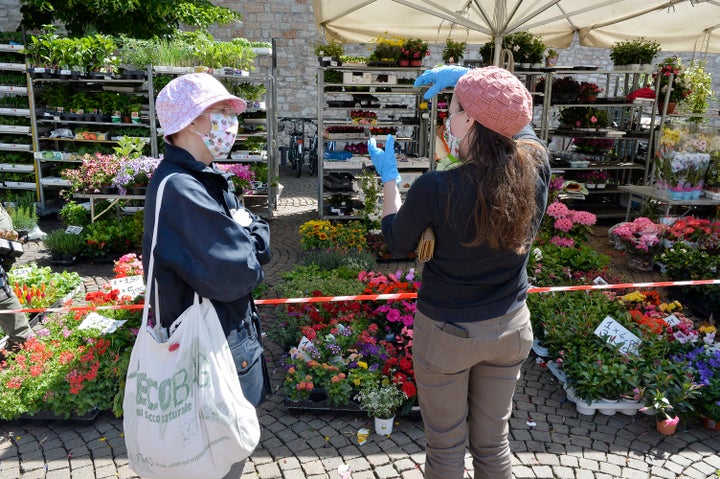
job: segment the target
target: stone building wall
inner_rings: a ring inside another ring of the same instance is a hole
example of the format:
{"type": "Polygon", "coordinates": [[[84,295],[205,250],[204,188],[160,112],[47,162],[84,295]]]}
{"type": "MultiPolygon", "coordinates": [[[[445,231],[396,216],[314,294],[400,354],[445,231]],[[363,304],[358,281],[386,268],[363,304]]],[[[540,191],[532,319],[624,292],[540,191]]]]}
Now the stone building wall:
{"type": "MultiPolygon", "coordinates": [[[[321,34],[315,26],[311,0],[266,0],[262,2],[239,2],[235,0],[215,0],[215,4],[235,9],[243,15],[243,23],[212,30],[216,39],[227,40],[237,36],[259,41],[268,41],[275,38],[277,47],[278,85],[278,116],[299,117],[315,117],[317,109],[317,90],[316,86],[317,64],[313,51],[313,44],[321,39],[321,34]]],[[[571,48],[560,50],[560,65],[595,65],[603,68],[611,66],[607,49],[580,47],[576,41],[571,48]]],[[[0,0],[0,30],[14,30],[20,24],[19,0],[0,0]]],[[[720,66],[717,54],[708,55],[708,69],[713,75],[714,90],[720,95],[720,66]]],[[[431,56],[425,59],[425,64],[429,66],[440,62],[442,45],[434,45],[431,49],[431,56]]],[[[369,55],[368,45],[346,45],[346,54],[369,55]]],[[[479,45],[470,45],[466,59],[479,59],[479,45]]],[[[689,60],[691,53],[680,53],[681,58],[689,60]]],[[[662,52],[660,59],[669,56],[672,52],[662,52]]]]}

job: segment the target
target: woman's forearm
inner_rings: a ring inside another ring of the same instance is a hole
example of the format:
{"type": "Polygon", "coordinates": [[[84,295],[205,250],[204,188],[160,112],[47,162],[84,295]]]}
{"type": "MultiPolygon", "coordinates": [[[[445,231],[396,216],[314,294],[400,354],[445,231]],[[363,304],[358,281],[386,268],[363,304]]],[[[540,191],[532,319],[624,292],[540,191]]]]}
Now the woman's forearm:
{"type": "Polygon", "coordinates": [[[401,205],[401,200],[399,191],[396,180],[394,180],[383,183],[383,210],[382,215],[383,217],[397,213],[401,205]]]}

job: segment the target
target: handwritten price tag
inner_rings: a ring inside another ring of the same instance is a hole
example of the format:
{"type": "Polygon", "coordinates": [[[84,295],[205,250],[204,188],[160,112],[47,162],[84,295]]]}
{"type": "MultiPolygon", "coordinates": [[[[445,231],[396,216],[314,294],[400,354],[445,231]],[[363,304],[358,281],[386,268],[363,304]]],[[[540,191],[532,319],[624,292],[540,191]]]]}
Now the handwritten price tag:
{"type": "Polygon", "coordinates": [[[139,275],[113,279],[109,281],[111,288],[119,290],[119,296],[129,296],[133,298],[141,294],[145,294],[145,286],[143,277],[140,275],[139,275]]]}
{"type": "Polygon", "coordinates": [[[606,316],[599,326],[595,329],[594,333],[601,338],[606,338],[607,342],[617,347],[622,354],[630,354],[628,353],[638,354],[637,350],[641,342],[640,339],[610,316],[606,316]]]}
{"type": "Polygon", "coordinates": [[[100,315],[95,312],[89,313],[78,327],[78,329],[99,329],[102,334],[109,334],[115,331],[127,321],[123,320],[116,320],[100,315]]]}
{"type": "Polygon", "coordinates": [[[31,268],[26,267],[24,268],[13,268],[12,271],[12,275],[16,278],[24,278],[28,277],[32,270],[31,268]]]}
{"type": "Polygon", "coordinates": [[[71,234],[78,235],[83,231],[83,227],[81,226],[70,225],[69,227],[68,225],[65,231],[66,234],[71,234]]]}
{"type": "Polygon", "coordinates": [[[675,326],[681,323],[681,321],[678,317],[673,314],[670,315],[664,318],[664,321],[670,326],[675,326]]]}

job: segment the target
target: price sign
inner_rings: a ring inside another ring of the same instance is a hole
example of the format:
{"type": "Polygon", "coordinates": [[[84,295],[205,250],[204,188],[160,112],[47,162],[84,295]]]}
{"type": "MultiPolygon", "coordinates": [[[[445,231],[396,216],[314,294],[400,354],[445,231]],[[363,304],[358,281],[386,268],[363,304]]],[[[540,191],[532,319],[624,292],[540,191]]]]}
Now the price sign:
{"type": "Polygon", "coordinates": [[[99,329],[102,334],[110,334],[116,330],[126,322],[125,320],[115,320],[101,315],[95,312],[89,313],[78,327],[78,329],[99,329]]]}
{"type": "Polygon", "coordinates": [[[617,347],[622,354],[630,354],[628,353],[638,354],[637,350],[641,342],[640,339],[610,316],[606,316],[599,326],[595,329],[594,333],[601,338],[605,338],[607,342],[617,347]]]}
{"type": "Polygon", "coordinates": [[[670,315],[664,318],[664,321],[670,326],[675,326],[681,323],[681,321],[678,317],[673,314],[670,315]]]}
{"type": "Polygon", "coordinates": [[[109,282],[112,289],[116,289],[119,290],[119,296],[129,296],[133,298],[141,294],[145,294],[145,285],[143,276],[139,275],[121,278],[111,279],[109,282]]]}
{"type": "Polygon", "coordinates": [[[83,226],[68,225],[65,231],[66,235],[67,234],[79,235],[83,230],[83,226]]]}
{"type": "Polygon", "coordinates": [[[12,275],[16,278],[24,278],[28,277],[32,270],[32,268],[26,267],[24,268],[13,268],[12,271],[12,275]]]}
{"type": "Polygon", "coordinates": [[[593,280],[593,284],[598,285],[606,285],[608,284],[606,280],[600,276],[598,276],[593,280]]]}

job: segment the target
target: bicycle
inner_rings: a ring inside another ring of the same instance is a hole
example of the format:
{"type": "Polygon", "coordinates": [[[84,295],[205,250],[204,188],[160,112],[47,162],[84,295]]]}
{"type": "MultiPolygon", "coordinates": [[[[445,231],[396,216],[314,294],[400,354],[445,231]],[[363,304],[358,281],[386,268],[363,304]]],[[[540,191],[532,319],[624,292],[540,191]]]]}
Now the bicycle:
{"type": "Polygon", "coordinates": [[[296,177],[300,177],[302,173],[302,167],[305,161],[305,156],[308,155],[310,175],[316,174],[317,170],[317,128],[316,126],[314,135],[311,139],[309,153],[305,146],[305,126],[307,122],[315,126],[315,120],[308,118],[281,118],[282,124],[284,129],[286,123],[292,124],[292,129],[289,134],[289,147],[287,159],[289,160],[296,177]]]}

